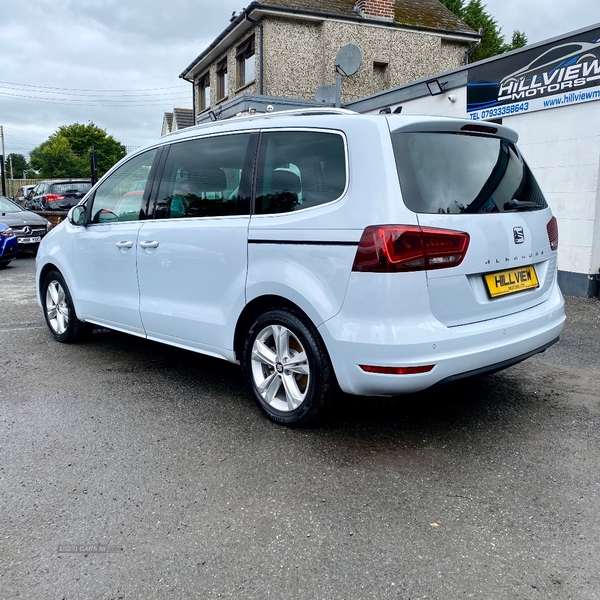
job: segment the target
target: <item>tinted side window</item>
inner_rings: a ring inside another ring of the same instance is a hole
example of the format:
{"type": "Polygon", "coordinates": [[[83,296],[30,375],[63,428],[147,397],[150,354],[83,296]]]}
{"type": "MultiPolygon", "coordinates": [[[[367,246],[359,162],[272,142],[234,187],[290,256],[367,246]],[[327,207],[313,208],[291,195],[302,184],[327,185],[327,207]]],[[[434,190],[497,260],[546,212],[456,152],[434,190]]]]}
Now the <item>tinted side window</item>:
{"type": "Polygon", "coordinates": [[[248,186],[243,185],[243,175],[251,138],[251,134],[232,134],[174,143],[170,148],[161,180],[153,217],[159,219],[193,217],[208,217],[249,214],[248,186]]]}
{"type": "Polygon", "coordinates": [[[340,134],[317,132],[295,131],[280,131],[263,134],[258,170],[255,213],[260,214],[283,213],[320,205],[340,198],[346,187],[346,156],[344,140],[340,134]]]}
{"type": "Polygon", "coordinates": [[[99,186],[94,195],[91,212],[91,222],[98,223],[141,220],[147,216],[143,201],[152,166],[157,150],[155,149],[134,157],[120,167],[113,173],[99,186]]]}

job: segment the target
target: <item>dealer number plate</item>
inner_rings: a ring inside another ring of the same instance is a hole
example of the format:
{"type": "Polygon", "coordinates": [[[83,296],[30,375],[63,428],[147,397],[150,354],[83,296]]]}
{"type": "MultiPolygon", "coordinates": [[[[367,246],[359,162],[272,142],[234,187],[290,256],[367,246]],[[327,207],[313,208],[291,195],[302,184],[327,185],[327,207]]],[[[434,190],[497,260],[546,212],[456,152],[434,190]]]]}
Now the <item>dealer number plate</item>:
{"type": "Polygon", "coordinates": [[[41,241],[41,236],[36,236],[38,237],[21,237],[17,238],[18,243],[37,243],[41,241]]]}
{"type": "Polygon", "coordinates": [[[485,280],[489,294],[493,298],[539,287],[539,284],[535,270],[533,266],[522,267],[485,275],[485,280]]]}

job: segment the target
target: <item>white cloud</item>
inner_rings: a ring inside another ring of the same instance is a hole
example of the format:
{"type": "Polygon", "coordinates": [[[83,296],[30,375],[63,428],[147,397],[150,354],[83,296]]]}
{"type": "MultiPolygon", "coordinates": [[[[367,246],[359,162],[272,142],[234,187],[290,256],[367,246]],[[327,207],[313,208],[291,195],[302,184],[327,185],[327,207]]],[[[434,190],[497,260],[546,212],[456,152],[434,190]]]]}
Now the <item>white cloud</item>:
{"type": "MultiPolygon", "coordinates": [[[[250,4],[249,0],[66,0],[23,0],[4,3],[0,23],[0,37],[3,46],[0,91],[0,124],[4,125],[7,143],[6,152],[27,153],[62,125],[92,121],[125,145],[138,146],[159,137],[164,112],[175,107],[191,107],[191,85],[179,79],[179,74],[228,26],[231,13],[250,4]],[[107,93],[76,90],[133,90],[107,93]],[[64,89],[59,91],[26,86],[64,89]]],[[[544,0],[487,0],[487,9],[496,19],[506,37],[510,38],[515,28],[524,31],[532,43],[594,23],[598,18],[597,1],[585,0],[557,3],[544,0]]]]}

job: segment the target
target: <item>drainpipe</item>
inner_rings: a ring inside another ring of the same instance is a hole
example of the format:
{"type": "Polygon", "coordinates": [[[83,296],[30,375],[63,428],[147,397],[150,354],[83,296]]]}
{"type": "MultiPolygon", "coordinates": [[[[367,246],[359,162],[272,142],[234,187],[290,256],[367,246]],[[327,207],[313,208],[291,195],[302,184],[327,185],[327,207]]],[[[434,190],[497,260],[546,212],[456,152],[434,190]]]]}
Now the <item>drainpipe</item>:
{"type": "MultiPolygon", "coordinates": [[[[467,65],[468,63],[470,54],[475,50],[481,45],[482,39],[478,41],[470,48],[465,52],[463,60],[463,65],[467,65]]],[[[481,27],[478,31],[478,35],[482,36],[483,32],[483,30],[481,27]]]]}
{"type": "Polygon", "coordinates": [[[193,108],[192,106],[193,114],[193,125],[197,125],[196,118],[196,92],[195,79],[193,79],[192,82],[192,92],[193,108]]]}
{"type": "Polygon", "coordinates": [[[256,26],[259,30],[260,34],[259,47],[260,58],[259,63],[259,94],[264,96],[264,88],[263,83],[264,79],[263,74],[264,54],[263,31],[263,26],[262,22],[258,22],[253,19],[249,17],[246,7],[243,11],[246,20],[250,22],[256,26]]]}

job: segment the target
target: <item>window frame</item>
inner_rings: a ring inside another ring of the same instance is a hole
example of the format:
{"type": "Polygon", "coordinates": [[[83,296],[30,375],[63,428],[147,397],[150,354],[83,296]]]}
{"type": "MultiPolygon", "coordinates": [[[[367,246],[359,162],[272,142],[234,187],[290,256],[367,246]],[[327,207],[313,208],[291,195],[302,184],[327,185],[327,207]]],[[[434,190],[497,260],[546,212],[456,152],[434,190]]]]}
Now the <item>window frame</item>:
{"type": "Polygon", "coordinates": [[[237,79],[236,83],[238,89],[250,84],[256,80],[256,62],[255,65],[255,75],[253,79],[246,81],[246,60],[256,56],[255,36],[253,35],[250,37],[237,47],[236,51],[237,79]]]}
{"type": "Polygon", "coordinates": [[[154,146],[132,156],[126,161],[120,164],[106,174],[99,183],[85,202],[86,226],[107,225],[107,224],[114,225],[121,223],[141,222],[150,218],[149,210],[151,205],[151,199],[154,192],[159,168],[163,163],[164,146],[154,146]],[[130,220],[94,223],[92,220],[92,213],[94,204],[98,190],[115,174],[128,163],[138,157],[154,151],[155,153],[144,189],[140,210],[144,212],[144,216],[134,221],[130,220]]]}
{"type": "Polygon", "coordinates": [[[206,216],[187,216],[182,218],[189,219],[222,219],[229,218],[250,217],[254,196],[254,175],[256,167],[257,154],[260,135],[258,130],[241,130],[219,133],[213,133],[195,137],[182,139],[171,142],[163,146],[160,161],[157,166],[148,205],[147,220],[162,221],[174,219],[172,218],[156,216],[158,197],[171,149],[176,145],[195,141],[219,138],[227,136],[245,134],[250,136],[242,166],[236,210],[234,215],[206,216]],[[246,200],[240,199],[245,196],[246,200]]]}
{"type": "Polygon", "coordinates": [[[210,72],[206,72],[203,76],[199,78],[198,83],[199,96],[200,104],[200,111],[204,111],[208,110],[211,106],[210,97],[211,93],[210,78],[210,72]],[[206,97],[208,92],[208,98],[206,97]]]}
{"type": "Polygon", "coordinates": [[[254,217],[260,217],[271,218],[279,216],[283,216],[321,208],[325,207],[340,201],[347,193],[349,188],[350,174],[350,167],[348,145],[346,134],[341,130],[318,128],[296,127],[285,127],[261,131],[254,163],[253,178],[254,178],[252,194],[251,215],[254,217]],[[267,149],[267,142],[269,136],[277,133],[318,133],[341,136],[343,142],[344,154],[345,181],[343,189],[338,197],[319,204],[312,205],[286,212],[257,212],[257,200],[259,180],[261,174],[258,170],[264,168],[267,149]]]}
{"type": "Polygon", "coordinates": [[[218,102],[227,98],[229,90],[228,89],[229,85],[228,78],[228,64],[227,57],[217,64],[216,70],[217,76],[217,102],[218,102]]]}

